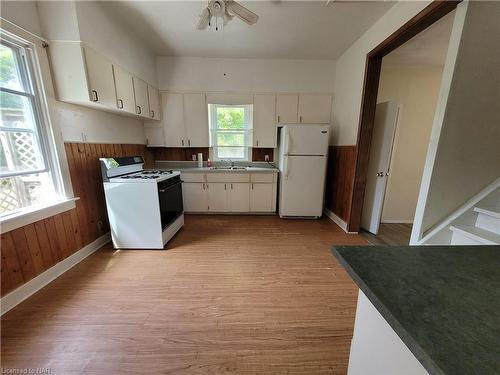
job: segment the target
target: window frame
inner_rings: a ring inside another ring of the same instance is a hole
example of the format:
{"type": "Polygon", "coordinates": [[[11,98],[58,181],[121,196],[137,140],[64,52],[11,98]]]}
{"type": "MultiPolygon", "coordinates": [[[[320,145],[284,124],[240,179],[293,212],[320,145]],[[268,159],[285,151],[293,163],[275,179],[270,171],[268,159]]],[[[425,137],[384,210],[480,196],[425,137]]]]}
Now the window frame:
{"type": "MultiPolygon", "coordinates": [[[[48,45],[45,40],[20,28],[9,22],[4,22],[0,30],[0,41],[10,47],[12,45],[22,52],[16,52],[23,56],[23,65],[24,82],[28,82],[31,93],[24,92],[4,87],[2,91],[28,97],[32,105],[33,118],[36,128],[36,135],[44,165],[43,169],[1,174],[1,178],[8,178],[26,175],[34,175],[40,173],[48,173],[53,185],[55,197],[45,202],[24,207],[3,214],[0,218],[0,232],[4,233],[42,219],[67,211],[76,207],[75,202],[79,198],[74,198],[68,169],[64,152],[64,147],[56,137],[50,117],[49,101],[53,94],[52,82],[48,68],[48,58],[45,54],[44,48],[48,45]],[[47,95],[46,89],[51,96],[47,95]]],[[[2,130],[12,130],[12,128],[2,127],[2,130]]],[[[26,131],[26,128],[21,128],[17,131],[26,131]]],[[[34,134],[35,129],[31,129],[34,134]]]]}
{"type": "Polygon", "coordinates": [[[215,161],[231,160],[232,161],[250,161],[251,155],[251,148],[253,132],[253,104],[209,104],[209,123],[210,143],[212,158],[215,161]],[[244,108],[244,124],[247,126],[242,130],[226,130],[218,128],[217,115],[217,108],[244,108]],[[244,133],[244,146],[218,146],[216,142],[218,133],[244,133]],[[219,158],[217,149],[223,147],[241,147],[244,151],[244,157],[240,158],[219,158]]]}

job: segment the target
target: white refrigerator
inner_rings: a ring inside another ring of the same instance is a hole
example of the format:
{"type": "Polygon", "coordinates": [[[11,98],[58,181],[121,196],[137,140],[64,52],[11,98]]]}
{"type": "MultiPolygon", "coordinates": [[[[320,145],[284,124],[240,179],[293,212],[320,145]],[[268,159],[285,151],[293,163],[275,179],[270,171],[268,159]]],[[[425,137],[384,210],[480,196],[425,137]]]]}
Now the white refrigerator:
{"type": "Polygon", "coordinates": [[[279,154],[280,184],[279,193],[279,214],[281,218],[292,217],[320,218],[322,214],[323,207],[326,169],[330,127],[322,125],[284,125],[281,131],[279,154]]]}

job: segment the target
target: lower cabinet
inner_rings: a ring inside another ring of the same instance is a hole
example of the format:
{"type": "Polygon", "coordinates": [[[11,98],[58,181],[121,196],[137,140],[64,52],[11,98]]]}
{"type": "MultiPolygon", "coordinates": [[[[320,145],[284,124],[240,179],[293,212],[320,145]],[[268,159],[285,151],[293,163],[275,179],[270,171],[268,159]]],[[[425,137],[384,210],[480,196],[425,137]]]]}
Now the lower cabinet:
{"type": "Polygon", "coordinates": [[[183,185],[183,191],[184,211],[189,212],[208,212],[208,198],[207,187],[205,183],[192,182],[185,182],[183,185]]]}
{"type": "MultiPolygon", "coordinates": [[[[276,211],[276,175],[268,176],[264,178],[255,177],[255,181],[267,181],[258,183],[248,182],[202,182],[207,180],[206,175],[198,173],[183,173],[182,178],[184,181],[183,187],[184,207],[185,212],[195,212],[199,213],[206,212],[223,213],[227,212],[244,213],[248,212],[265,213],[271,213],[276,211]]],[[[219,174],[215,180],[226,180],[231,181],[231,176],[219,174]]],[[[251,176],[246,180],[251,182],[251,176]]],[[[215,178],[209,178],[210,181],[215,178]]]]}
{"type": "Polygon", "coordinates": [[[275,185],[271,183],[250,183],[250,206],[249,208],[250,212],[270,212],[274,211],[273,206],[275,190],[275,185]]]}
{"type": "Polygon", "coordinates": [[[207,183],[208,189],[208,210],[212,212],[225,212],[229,211],[228,196],[227,183],[207,183]]]}

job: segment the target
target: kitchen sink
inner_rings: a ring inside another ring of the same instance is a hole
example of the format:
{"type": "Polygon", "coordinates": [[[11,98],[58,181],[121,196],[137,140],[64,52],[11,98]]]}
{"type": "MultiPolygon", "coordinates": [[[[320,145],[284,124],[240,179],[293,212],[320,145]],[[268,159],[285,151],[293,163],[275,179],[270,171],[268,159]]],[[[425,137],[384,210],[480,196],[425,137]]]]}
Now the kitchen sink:
{"type": "Polygon", "coordinates": [[[215,166],[210,168],[213,170],[247,170],[247,167],[233,166],[215,166]]]}

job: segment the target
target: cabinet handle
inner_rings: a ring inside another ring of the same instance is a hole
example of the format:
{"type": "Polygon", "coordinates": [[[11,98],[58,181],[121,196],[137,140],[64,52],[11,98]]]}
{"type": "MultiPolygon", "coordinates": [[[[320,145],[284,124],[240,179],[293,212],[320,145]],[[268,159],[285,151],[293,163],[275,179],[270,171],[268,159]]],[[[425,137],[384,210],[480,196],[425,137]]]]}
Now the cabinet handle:
{"type": "Polygon", "coordinates": [[[278,115],[277,118],[277,122],[280,123],[280,115],[278,115]]]}
{"type": "Polygon", "coordinates": [[[300,123],[302,123],[302,115],[300,115],[299,120],[300,118],[300,123]]]}
{"type": "Polygon", "coordinates": [[[123,109],[124,107],[123,101],[122,99],[118,99],[118,107],[119,109],[123,109]]]}
{"type": "Polygon", "coordinates": [[[254,188],[254,184],[252,182],[251,187],[252,191],[254,188]]]}
{"type": "Polygon", "coordinates": [[[99,98],[98,100],[98,94],[96,90],[92,90],[93,96],[93,100],[94,102],[98,102],[99,98]]]}
{"type": "Polygon", "coordinates": [[[205,190],[205,184],[203,182],[203,190],[205,190]]]}
{"type": "Polygon", "coordinates": [[[256,144],[257,148],[259,145],[259,141],[257,139],[256,144]]]}
{"type": "Polygon", "coordinates": [[[233,190],[233,184],[231,182],[231,190],[233,190]]]}
{"type": "Polygon", "coordinates": [[[226,184],[224,184],[225,190],[227,189],[226,184]]]}
{"type": "Polygon", "coordinates": [[[149,140],[150,139],[146,138],[146,145],[149,145],[149,140]]]}
{"type": "Polygon", "coordinates": [[[139,106],[137,106],[137,114],[141,114],[142,112],[141,107],[139,106]]]}
{"type": "Polygon", "coordinates": [[[154,112],[154,110],[151,110],[151,117],[154,118],[155,117],[154,112]]]}
{"type": "Polygon", "coordinates": [[[190,141],[188,138],[188,146],[190,147],[191,146],[190,141]]]}
{"type": "Polygon", "coordinates": [[[182,146],[184,146],[184,140],[181,140],[182,146]]]}

